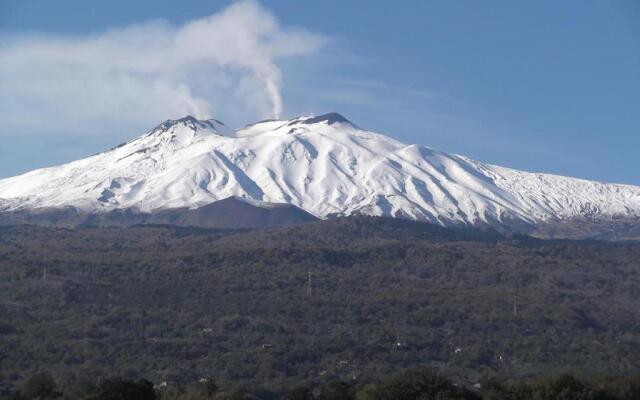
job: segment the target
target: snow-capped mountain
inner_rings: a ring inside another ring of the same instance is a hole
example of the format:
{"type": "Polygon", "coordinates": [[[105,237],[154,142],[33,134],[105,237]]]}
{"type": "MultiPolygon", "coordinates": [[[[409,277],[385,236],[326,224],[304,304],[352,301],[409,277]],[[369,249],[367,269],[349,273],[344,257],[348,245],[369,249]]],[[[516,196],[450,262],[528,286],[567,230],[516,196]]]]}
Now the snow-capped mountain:
{"type": "Polygon", "coordinates": [[[409,218],[445,225],[469,224],[510,227],[522,231],[534,227],[572,221],[606,222],[623,220],[635,222],[640,216],[640,186],[609,184],[547,174],[525,172],[478,162],[463,156],[443,152],[419,145],[407,145],[389,137],[360,128],[338,114],[333,113],[315,117],[263,121],[235,131],[216,120],[198,120],[192,117],[166,121],[140,137],[102,153],[56,167],[35,170],[22,175],[0,180],[0,212],[17,212],[27,210],[72,208],[90,213],[129,209],[144,213],[181,208],[195,209],[232,196],[252,202],[285,203],[296,206],[320,218],[341,215],[361,214],[409,218]]]}

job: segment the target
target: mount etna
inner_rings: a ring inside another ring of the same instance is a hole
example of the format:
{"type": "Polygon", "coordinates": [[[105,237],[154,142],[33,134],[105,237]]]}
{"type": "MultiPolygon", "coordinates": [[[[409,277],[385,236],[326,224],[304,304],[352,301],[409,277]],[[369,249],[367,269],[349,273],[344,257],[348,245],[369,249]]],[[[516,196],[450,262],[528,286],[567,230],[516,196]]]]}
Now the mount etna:
{"type": "Polygon", "coordinates": [[[389,137],[360,128],[339,114],[332,113],[319,116],[259,122],[234,131],[217,120],[199,120],[189,116],[178,120],[168,120],[141,136],[102,153],[56,167],[40,169],[0,181],[0,224],[23,223],[60,226],[103,225],[124,225],[155,223],[233,228],[270,227],[295,224],[338,216],[363,215],[403,218],[448,226],[472,226],[546,237],[590,238],[594,237],[620,239],[640,236],[640,186],[609,184],[547,174],[525,172],[483,163],[420,145],[407,145],[389,137]]]}

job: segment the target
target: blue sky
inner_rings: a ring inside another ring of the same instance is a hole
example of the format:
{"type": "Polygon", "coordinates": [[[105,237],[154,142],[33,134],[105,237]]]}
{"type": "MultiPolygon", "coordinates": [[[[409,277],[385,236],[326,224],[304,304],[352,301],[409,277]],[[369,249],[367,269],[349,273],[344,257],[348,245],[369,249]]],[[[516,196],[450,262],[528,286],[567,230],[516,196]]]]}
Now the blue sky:
{"type": "MultiPolygon", "coordinates": [[[[640,3],[636,1],[483,1],[402,1],[392,3],[380,1],[281,1],[261,1],[255,18],[272,17],[278,21],[274,36],[290,35],[280,43],[270,43],[266,69],[274,68],[283,106],[282,116],[337,111],[362,127],[387,134],[407,143],[420,143],[487,162],[515,168],[615,182],[640,184],[640,3]]],[[[266,116],[271,110],[260,73],[254,74],[254,59],[207,70],[209,64],[183,65],[169,71],[159,66],[150,74],[134,71],[135,84],[124,87],[138,90],[124,97],[110,79],[124,85],[117,62],[106,72],[95,66],[101,51],[110,51],[109,60],[116,58],[132,27],[154,34],[156,44],[162,44],[163,35],[170,39],[181,26],[227,9],[230,1],[111,1],[107,2],[3,0],[0,4],[0,64],[18,66],[13,69],[0,67],[0,84],[10,89],[0,91],[0,116],[11,123],[0,124],[0,178],[93,154],[139,134],[187,107],[167,98],[167,92],[179,87],[186,103],[201,101],[210,114],[232,126],[241,126],[266,116]],[[74,58],[75,51],[82,60],[73,66],[73,81],[64,86],[56,68],[74,58]],[[28,68],[15,61],[26,48],[34,51],[28,68]],[[42,47],[48,46],[71,56],[43,56],[42,47]],[[95,79],[90,75],[98,69],[103,76],[95,79]],[[109,33],[128,27],[126,33],[109,33]],[[158,28],[148,22],[160,20],[158,28]]],[[[253,24],[249,18],[238,23],[253,24]]]]}

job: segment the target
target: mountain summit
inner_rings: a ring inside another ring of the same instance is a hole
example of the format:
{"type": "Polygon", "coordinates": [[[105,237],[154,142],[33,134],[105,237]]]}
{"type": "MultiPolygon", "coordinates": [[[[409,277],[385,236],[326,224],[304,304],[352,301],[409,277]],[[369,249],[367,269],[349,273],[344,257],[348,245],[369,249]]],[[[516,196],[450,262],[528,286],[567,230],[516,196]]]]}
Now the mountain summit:
{"type": "Polygon", "coordinates": [[[35,170],[19,176],[0,180],[0,212],[11,213],[33,210],[70,208],[89,213],[129,210],[150,213],[182,208],[195,209],[232,197],[268,203],[284,203],[296,206],[319,218],[358,214],[407,218],[443,225],[487,226],[527,233],[539,231],[543,226],[547,235],[568,237],[602,235],[621,224],[636,231],[640,225],[640,186],[608,184],[547,174],[531,173],[481,163],[462,156],[443,152],[419,145],[407,145],[386,136],[359,128],[340,114],[330,113],[287,120],[267,120],[233,131],[217,120],[199,120],[190,116],[175,120],[167,120],[138,138],[96,155],[56,167],[35,170]]]}

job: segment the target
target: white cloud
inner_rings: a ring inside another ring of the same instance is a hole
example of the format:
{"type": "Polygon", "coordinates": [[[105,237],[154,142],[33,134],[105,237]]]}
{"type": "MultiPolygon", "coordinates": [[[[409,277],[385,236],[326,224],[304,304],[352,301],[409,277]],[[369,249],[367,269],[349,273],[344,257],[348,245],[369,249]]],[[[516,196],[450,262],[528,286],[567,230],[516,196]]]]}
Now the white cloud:
{"type": "Polygon", "coordinates": [[[5,134],[13,131],[45,133],[64,128],[69,133],[87,133],[104,131],[96,127],[135,125],[191,114],[200,117],[223,117],[228,114],[244,119],[279,116],[283,108],[281,95],[282,73],[277,64],[279,59],[310,54],[317,51],[326,40],[324,36],[281,26],[271,13],[253,0],[246,0],[233,3],[219,13],[175,27],[164,21],[154,21],[86,36],[14,35],[0,40],[0,116],[5,134]]]}

